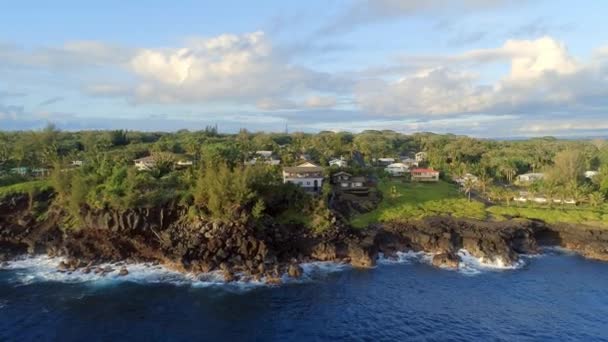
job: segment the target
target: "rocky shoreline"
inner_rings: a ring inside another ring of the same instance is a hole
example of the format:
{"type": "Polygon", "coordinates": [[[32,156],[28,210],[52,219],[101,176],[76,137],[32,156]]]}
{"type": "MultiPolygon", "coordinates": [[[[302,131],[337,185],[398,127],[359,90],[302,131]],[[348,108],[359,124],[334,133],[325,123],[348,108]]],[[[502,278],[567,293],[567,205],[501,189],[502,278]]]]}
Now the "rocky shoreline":
{"type": "MultiPolygon", "coordinates": [[[[227,223],[207,222],[199,218],[190,218],[185,207],[171,206],[120,211],[81,209],[82,229],[62,230],[60,224],[64,214],[60,208],[50,208],[44,217],[37,217],[31,208],[31,202],[26,195],[10,197],[0,201],[0,263],[21,255],[45,254],[64,257],[65,261],[58,265],[58,271],[106,274],[118,271],[118,275],[125,275],[129,272],[126,266],[112,270],[98,266],[110,262],[136,263],[141,262],[157,263],[181,272],[197,273],[220,272],[226,282],[264,279],[269,284],[280,283],[284,273],[296,279],[302,275],[301,263],[316,261],[348,263],[355,267],[374,267],[379,252],[390,258],[402,251],[423,251],[433,253],[433,265],[446,268],[458,268],[460,263],[459,250],[466,249],[472,256],[491,263],[509,265],[517,262],[520,254],[537,254],[540,246],[560,246],[590,258],[608,261],[608,230],[570,225],[548,225],[542,222],[515,220],[500,222],[487,222],[439,217],[413,222],[378,224],[363,230],[355,230],[336,220],[332,228],[320,234],[314,234],[304,227],[296,225],[280,225],[273,222],[233,222],[227,223]]],[[[51,202],[51,194],[43,195],[36,201],[51,202]]]]}

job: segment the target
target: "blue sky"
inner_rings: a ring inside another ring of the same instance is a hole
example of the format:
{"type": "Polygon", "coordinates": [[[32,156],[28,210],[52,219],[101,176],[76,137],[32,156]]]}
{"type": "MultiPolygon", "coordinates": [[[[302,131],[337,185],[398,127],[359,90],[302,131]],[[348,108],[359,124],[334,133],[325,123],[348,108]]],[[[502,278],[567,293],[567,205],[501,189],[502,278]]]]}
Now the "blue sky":
{"type": "Polygon", "coordinates": [[[51,121],[66,129],[119,128],[153,130],[199,129],[217,123],[222,131],[235,131],[243,127],[253,130],[279,131],[288,124],[291,130],[301,131],[391,129],[407,133],[418,131],[450,132],[485,137],[554,135],[563,136],[592,136],[608,134],[608,27],[602,16],[608,12],[608,3],[599,1],[494,0],[424,1],[402,0],[226,1],[52,1],[13,1],[0,4],[0,129],[36,129],[51,121]]]}

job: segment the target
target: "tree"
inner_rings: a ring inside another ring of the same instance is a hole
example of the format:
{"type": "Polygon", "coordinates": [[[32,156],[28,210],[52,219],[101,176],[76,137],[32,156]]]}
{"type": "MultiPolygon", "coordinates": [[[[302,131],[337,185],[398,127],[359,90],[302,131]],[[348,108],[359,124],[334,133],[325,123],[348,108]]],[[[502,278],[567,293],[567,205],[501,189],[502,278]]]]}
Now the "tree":
{"type": "Polygon", "coordinates": [[[594,192],[588,195],[588,201],[590,205],[594,208],[596,208],[603,204],[605,200],[605,195],[600,192],[594,192]]]}
{"type": "Polygon", "coordinates": [[[475,182],[471,177],[467,177],[466,179],[465,177],[463,184],[462,183],[462,188],[465,193],[468,197],[469,203],[471,200],[471,193],[475,186],[475,182]]]}
{"type": "Polygon", "coordinates": [[[585,169],[586,163],[584,154],[578,150],[570,149],[558,153],[555,158],[554,166],[549,173],[549,177],[558,183],[564,185],[574,181],[574,184],[578,185],[582,179],[585,169]]]}
{"type": "Polygon", "coordinates": [[[153,155],[154,159],[154,166],[151,171],[151,174],[156,178],[160,178],[169,173],[174,169],[175,162],[175,158],[172,153],[164,152],[158,152],[153,155]]]}

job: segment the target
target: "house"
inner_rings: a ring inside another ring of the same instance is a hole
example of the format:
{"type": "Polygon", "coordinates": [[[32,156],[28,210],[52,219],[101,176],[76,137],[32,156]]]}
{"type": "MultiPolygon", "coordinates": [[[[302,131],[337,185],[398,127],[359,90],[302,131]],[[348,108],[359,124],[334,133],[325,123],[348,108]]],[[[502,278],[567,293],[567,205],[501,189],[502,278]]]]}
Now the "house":
{"type": "Polygon", "coordinates": [[[333,159],[329,161],[329,166],[334,166],[342,168],[343,167],[347,167],[348,165],[347,161],[343,158],[339,158],[341,159],[333,159]]]}
{"type": "Polygon", "coordinates": [[[14,168],[11,168],[10,171],[11,174],[17,174],[22,176],[26,176],[28,174],[29,170],[27,167],[18,167],[14,168]]]}
{"type": "Polygon", "coordinates": [[[156,166],[156,161],[154,156],[148,156],[143,158],[135,159],[134,161],[135,167],[140,171],[148,171],[152,169],[156,166]]]}
{"type": "Polygon", "coordinates": [[[256,151],[255,154],[259,156],[267,159],[272,157],[273,153],[272,151],[262,150],[258,151],[256,151]]]}
{"type": "Polygon", "coordinates": [[[387,166],[384,170],[392,176],[398,177],[400,176],[404,176],[409,171],[409,167],[406,165],[402,163],[392,163],[387,166]]]}
{"type": "Polygon", "coordinates": [[[421,163],[426,161],[428,157],[426,152],[419,152],[415,154],[415,158],[416,162],[421,163]]]}
{"type": "Polygon", "coordinates": [[[306,162],[294,167],[283,167],[283,183],[292,183],[300,186],[306,190],[316,192],[321,189],[324,177],[323,176],[323,169],[319,166],[311,162],[306,162]]]}
{"type": "Polygon", "coordinates": [[[72,160],[71,162],[71,166],[76,167],[81,167],[83,165],[83,161],[81,160],[72,160]]]}
{"type": "Polygon", "coordinates": [[[461,177],[454,178],[454,181],[460,185],[462,185],[461,186],[465,184],[465,182],[470,181],[474,184],[476,184],[478,181],[478,177],[469,173],[467,173],[461,177]]]}
{"type": "Polygon", "coordinates": [[[35,168],[31,170],[32,175],[35,177],[45,177],[49,175],[50,175],[50,170],[46,168],[35,168]]]}
{"type": "Polygon", "coordinates": [[[337,186],[339,190],[346,192],[353,193],[359,195],[365,195],[370,191],[365,185],[367,181],[365,177],[361,176],[357,176],[353,177],[351,174],[344,172],[338,172],[332,176],[332,182],[337,186]]]}
{"type": "Polygon", "coordinates": [[[249,160],[244,162],[247,165],[254,165],[259,162],[261,162],[270,165],[280,165],[280,159],[276,158],[275,157],[274,153],[272,151],[260,150],[261,151],[256,151],[254,154],[255,156],[249,160]]]}
{"type": "Polygon", "coordinates": [[[378,165],[383,166],[387,166],[395,162],[395,158],[390,158],[386,157],[384,158],[378,158],[377,161],[378,165]]]}
{"type": "Polygon", "coordinates": [[[409,157],[405,157],[401,159],[401,163],[402,163],[409,167],[407,168],[412,168],[420,166],[419,165],[419,163],[414,159],[409,157]]]}
{"type": "Polygon", "coordinates": [[[541,173],[525,173],[527,174],[522,174],[517,176],[517,181],[521,183],[530,183],[538,181],[543,179],[545,174],[541,173]]]}
{"type": "Polygon", "coordinates": [[[417,168],[412,170],[411,171],[411,177],[412,181],[427,182],[435,182],[439,181],[439,171],[433,170],[434,169],[422,168],[417,168]]]}
{"type": "Polygon", "coordinates": [[[349,180],[352,176],[351,174],[343,171],[341,171],[336,173],[332,176],[332,180],[334,184],[338,184],[342,181],[344,181],[349,180]]]}
{"type": "Polygon", "coordinates": [[[585,171],[584,176],[588,179],[592,179],[598,175],[599,175],[599,171],[585,171]]]}

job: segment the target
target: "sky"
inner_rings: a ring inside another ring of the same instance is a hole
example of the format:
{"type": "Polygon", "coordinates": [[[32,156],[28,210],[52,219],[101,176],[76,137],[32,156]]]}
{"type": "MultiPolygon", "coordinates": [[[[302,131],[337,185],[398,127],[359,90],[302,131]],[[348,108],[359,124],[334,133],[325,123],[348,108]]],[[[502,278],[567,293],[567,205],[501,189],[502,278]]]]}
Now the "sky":
{"type": "Polygon", "coordinates": [[[389,129],[405,133],[425,131],[486,137],[569,136],[608,136],[608,25],[605,21],[608,2],[592,0],[569,1],[563,0],[413,0],[195,1],[125,0],[88,1],[0,0],[0,130],[38,129],[51,122],[63,129],[196,130],[216,124],[221,132],[235,132],[242,128],[252,131],[361,131],[367,129],[389,129]]]}

